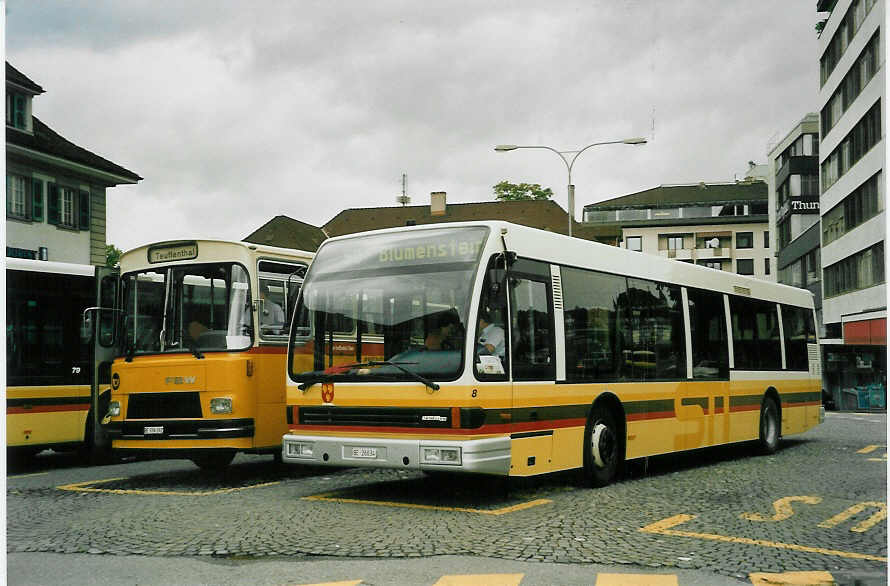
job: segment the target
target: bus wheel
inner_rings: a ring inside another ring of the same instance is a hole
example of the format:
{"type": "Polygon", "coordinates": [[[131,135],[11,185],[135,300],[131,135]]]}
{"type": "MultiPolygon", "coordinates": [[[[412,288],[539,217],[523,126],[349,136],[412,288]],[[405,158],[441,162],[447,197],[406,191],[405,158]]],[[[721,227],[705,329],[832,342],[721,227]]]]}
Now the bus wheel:
{"type": "Polygon", "coordinates": [[[594,487],[600,487],[608,485],[615,478],[621,459],[621,448],[618,431],[618,427],[613,411],[600,405],[592,410],[585,432],[584,449],[584,476],[587,485],[594,487]]]}
{"type": "Polygon", "coordinates": [[[765,454],[773,454],[778,448],[781,425],[778,407],[775,400],[771,397],[765,397],[762,404],[760,413],[759,434],[759,438],[758,443],[760,451],[765,454]]]}
{"type": "Polygon", "coordinates": [[[197,466],[203,470],[212,471],[219,471],[224,469],[231,463],[235,456],[235,452],[230,450],[220,451],[213,450],[206,453],[193,455],[190,459],[197,466]]]}

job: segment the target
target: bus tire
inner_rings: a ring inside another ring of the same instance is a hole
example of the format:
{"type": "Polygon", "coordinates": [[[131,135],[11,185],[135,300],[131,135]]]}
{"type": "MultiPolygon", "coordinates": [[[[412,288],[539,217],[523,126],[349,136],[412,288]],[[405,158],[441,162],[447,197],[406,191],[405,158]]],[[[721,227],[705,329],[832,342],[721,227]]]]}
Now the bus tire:
{"type": "Polygon", "coordinates": [[[190,457],[191,461],[197,466],[203,470],[212,471],[220,471],[224,469],[231,463],[235,456],[235,452],[231,450],[208,450],[207,453],[201,453],[195,454],[190,457]]]}
{"type": "Polygon", "coordinates": [[[614,411],[600,404],[592,409],[584,434],[584,474],[585,484],[591,487],[604,487],[614,480],[620,467],[622,454],[618,423],[614,411]]]}
{"type": "Polygon", "coordinates": [[[776,452],[779,442],[781,426],[780,413],[774,397],[766,396],[763,401],[761,407],[759,423],[759,433],[758,446],[761,453],[766,454],[772,454],[776,452]]]}

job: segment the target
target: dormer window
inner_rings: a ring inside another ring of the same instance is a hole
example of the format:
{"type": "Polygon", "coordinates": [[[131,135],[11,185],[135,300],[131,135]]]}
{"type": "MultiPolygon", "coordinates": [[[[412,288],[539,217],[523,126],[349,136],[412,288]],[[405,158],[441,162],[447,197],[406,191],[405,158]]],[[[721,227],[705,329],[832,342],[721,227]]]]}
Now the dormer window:
{"type": "Polygon", "coordinates": [[[30,131],[30,97],[25,94],[7,90],[6,98],[6,124],[15,128],[26,131],[30,131]]]}

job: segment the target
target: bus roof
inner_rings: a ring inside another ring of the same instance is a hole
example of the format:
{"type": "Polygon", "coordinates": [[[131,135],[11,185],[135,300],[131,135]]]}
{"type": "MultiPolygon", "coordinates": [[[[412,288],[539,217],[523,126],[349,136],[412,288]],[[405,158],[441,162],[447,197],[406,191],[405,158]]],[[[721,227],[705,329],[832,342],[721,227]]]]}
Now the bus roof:
{"type": "Polygon", "coordinates": [[[487,226],[495,237],[503,234],[508,249],[523,257],[551,263],[658,281],[793,304],[809,307],[813,307],[813,294],[807,290],[752,277],[691,264],[547,231],[502,221],[474,221],[398,227],[353,234],[329,239],[320,246],[319,254],[328,242],[370,235],[434,229],[487,226]]]}
{"type": "Polygon", "coordinates": [[[7,270],[17,270],[34,272],[75,275],[93,277],[95,274],[95,266],[51,261],[46,261],[12,258],[6,258],[6,266],[7,270]]]}
{"type": "Polygon", "coordinates": [[[300,250],[256,244],[247,242],[206,239],[182,239],[149,243],[127,251],[121,255],[121,268],[126,272],[141,268],[192,263],[244,259],[249,257],[255,259],[269,257],[310,262],[315,253],[300,250]],[[178,248],[186,248],[193,245],[197,247],[196,254],[186,254],[179,259],[149,261],[149,253],[154,250],[174,250],[178,248]]]}

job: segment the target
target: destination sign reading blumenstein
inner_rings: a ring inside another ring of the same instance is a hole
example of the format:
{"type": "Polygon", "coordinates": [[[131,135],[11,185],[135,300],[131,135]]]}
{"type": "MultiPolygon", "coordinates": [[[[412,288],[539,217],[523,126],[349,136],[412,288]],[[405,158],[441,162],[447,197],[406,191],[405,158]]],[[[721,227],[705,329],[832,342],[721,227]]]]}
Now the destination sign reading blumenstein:
{"type": "Polygon", "coordinates": [[[198,247],[195,241],[190,243],[184,243],[156,246],[149,248],[148,253],[148,263],[157,263],[195,259],[198,255],[198,247]]]}

